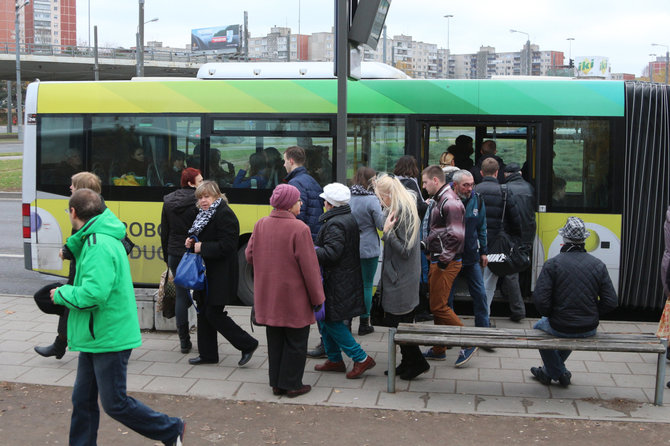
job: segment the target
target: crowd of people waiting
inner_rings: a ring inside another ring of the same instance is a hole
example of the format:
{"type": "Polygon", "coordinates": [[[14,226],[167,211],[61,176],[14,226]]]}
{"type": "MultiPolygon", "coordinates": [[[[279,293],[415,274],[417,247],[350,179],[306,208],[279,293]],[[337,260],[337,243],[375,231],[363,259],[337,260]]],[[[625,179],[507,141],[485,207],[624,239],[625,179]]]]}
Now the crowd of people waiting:
{"type": "MultiPolygon", "coordinates": [[[[345,373],[348,380],[357,378],[377,364],[352,335],[352,318],[360,317],[358,336],[375,332],[370,320],[373,283],[380,255],[382,259],[378,288],[387,326],[416,321],[421,313],[438,325],[464,325],[453,308],[453,284],[458,275],[466,280],[472,301],[476,327],[489,327],[492,298],[498,282],[508,299],[512,321],[519,322],[526,316],[517,273],[498,276],[488,269],[487,249],[503,231],[511,236],[518,249],[530,252],[535,234],[533,187],[522,179],[518,163],[505,164],[496,156],[495,141],[484,141],[478,163],[467,170],[458,165],[468,150],[443,153],[439,165],[428,166],[420,173],[421,184],[430,197],[424,201],[418,182],[419,172],[415,158],[403,155],[392,173],[378,173],[364,165],[356,171],[350,188],[337,182],[322,187],[305,169],[306,153],[300,146],[288,147],[283,155],[284,181],[274,188],[270,201],[273,211],[256,223],[244,254],[254,269],[255,323],[266,326],[269,363],[269,381],[273,394],[297,397],[312,390],[302,381],[307,356],[327,359],[313,368],[323,372],[345,373]],[[309,326],[317,322],[322,342],[308,352],[309,326]],[[354,363],[348,372],[342,353],[354,363]],[[380,249],[378,231],[382,231],[383,255],[380,249]]],[[[204,181],[200,170],[188,167],[181,171],[180,188],[164,197],[161,240],[164,258],[173,273],[187,248],[201,254],[207,267],[208,287],[195,292],[177,286],[176,321],[182,354],[192,351],[187,310],[193,301],[197,306],[197,332],[198,356],[188,360],[193,365],[218,363],[217,332],[241,352],[239,367],[248,363],[260,343],[228,316],[224,303],[237,292],[239,222],[216,181],[204,181]]],[[[53,284],[39,291],[34,298],[43,311],[60,315],[58,335],[53,345],[34,348],[39,355],[61,358],[67,345],[82,354],[73,396],[74,406],[94,397],[86,380],[109,362],[96,358],[95,353],[132,349],[138,345],[135,327],[124,321],[126,345],[108,333],[100,340],[92,337],[89,315],[104,287],[127,289],[132,283],[95,283],[96,264],[84,255],[92,228],[99,228],[101,245],[117,243],[127,252],[133,247],[100,196],[100,180],[95,174],[84,172],[72,176],[71,218],[74,232],[60,255],[72,260],[68,285],[53,284]],[[95,204],[95,212],[83,202],[87,199],[95,204]]],[[[560,254],[546,262],[534,288],[534,303],[542,318],[533,326],[559,337],[586,337],[595,335],[600,316],[615,308],[618,300],[605,265],[585,251],[586,226],[580,218],[571,216],[559,231],[564,241],[560,254]]],[[[132,409],[118,409],[103,398],[103,407],[118,420],[141,432],[133,417],[158,419],[162,424],[144,434],[154,438],[179,440],[183,434],[183,421],[153,412],[118,389],[99,389],[131,403],[132,409]]],[[[397,375],[409,381],[430,370],[429,360],[446,360],[445,346],[434,346],[422,353],[418,346],[402,346],[397,375]]],[[[530,368],[533,376],[543,384],[569,385],[572,375],[564,365],[570,351],[540,350],[543,366],[530,368]]],[[[670,216],[669,206],[665,226],[666,249],[663,264],[664,291],[669,298],[670,216]]],[[[96,420],[83,420],[82,410],[74,410],[71,438],[82,435],[83,426],[96,420]]],[[[478,350],[477,346],[462,346],[454,366],[463,367],[478,350]]],[[[659,325],[659,336],[669,336],[669,309],[659,325]]],[[[253,177],[258,167],[238,173],[236,180],[253,177]]],[[[118,247],[96,252],[95,256],[119,255],[118,247]]],[[[118,357],[124,380],[128,354],[118,357]]],[[[130,280],[125,268],[119,274],[130,280]]]]}

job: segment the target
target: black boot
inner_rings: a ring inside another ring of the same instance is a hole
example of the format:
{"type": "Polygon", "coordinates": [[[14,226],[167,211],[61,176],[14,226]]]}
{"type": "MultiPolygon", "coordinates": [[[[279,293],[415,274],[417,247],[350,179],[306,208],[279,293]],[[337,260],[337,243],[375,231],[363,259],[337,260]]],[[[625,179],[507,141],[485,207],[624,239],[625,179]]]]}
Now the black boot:
{"type": "Polygon", "coordinates": [[[369,324],[370,320],[368,316],[368,318],[360,317],[360,322],[358,330],[358,334],[359,336],[363,336],[374,332],[374,327],[369,324]]]}
{"type": "Polygon", "coordinates": [[[178,332],[179,336],[180,342],[181,353],[186,354],[190,352],[192,348],[192,344],[190,338],[189,327],[188,323],[177,327],[178,332]]]}
{"type": "Polygon", "coordinates": [[[61,339],[58,335],[52,345],[41,347],[35,345],[34,349],[38,354],[45,357],[49,357],[54,356],[58,359],[61,359],[64,355],[66,351],[67,345],[67,341],[61,339]]]}

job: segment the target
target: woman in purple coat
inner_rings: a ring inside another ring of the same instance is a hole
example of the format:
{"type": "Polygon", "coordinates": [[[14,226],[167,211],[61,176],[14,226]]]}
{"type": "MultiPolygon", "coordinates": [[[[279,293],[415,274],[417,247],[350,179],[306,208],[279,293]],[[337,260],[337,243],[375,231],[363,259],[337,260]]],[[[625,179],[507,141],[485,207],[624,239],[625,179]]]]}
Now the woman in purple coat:
{"type": "Polygon", "coordinates": [[[301,205],[300,192],[296,187],[286,184],[275,187],[269,203],[274,208],[269,216],[263,218],[256,223],[245,252],[247,261],[254,267],[254,305],[256,321],[266,327],[269,364],[269,381],[274,395],[299,396],[310,391],[312,386],[302,383],[306,359],[307,345],[310,325],[315,323],[314,308],[323,304],[325,300],[318,262],[309,227],[296,217],[300,212],[301,205]]]}

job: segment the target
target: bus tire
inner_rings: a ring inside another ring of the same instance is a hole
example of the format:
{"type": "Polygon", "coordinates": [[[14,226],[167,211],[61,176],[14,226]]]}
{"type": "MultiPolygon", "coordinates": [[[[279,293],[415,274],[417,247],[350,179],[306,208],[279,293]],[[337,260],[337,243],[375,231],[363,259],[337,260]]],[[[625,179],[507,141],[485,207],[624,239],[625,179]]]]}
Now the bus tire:
{"type": "Polygon", "coordinates": [[[252,306],[254,301],[253,296],[253,269],[252,265],[248,264],[246,260],[245,252],[247,244],[245,243],[238,251],[238,262],[239,266],[238,279],[238,297],[242,304],[248,306],[252,306]]]}

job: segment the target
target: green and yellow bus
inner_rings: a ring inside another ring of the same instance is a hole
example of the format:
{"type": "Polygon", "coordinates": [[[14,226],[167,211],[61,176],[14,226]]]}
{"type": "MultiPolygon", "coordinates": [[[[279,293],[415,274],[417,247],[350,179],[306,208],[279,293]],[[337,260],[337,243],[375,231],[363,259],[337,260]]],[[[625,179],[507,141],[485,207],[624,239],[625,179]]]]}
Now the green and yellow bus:
{"type": "MultiPolygon", "coordinates": [[[[121,218],[136,246],[129,257],[136,286],[155,285],[165,267],[160,248],[160,219],[163,196],[174,189],[173,164],[182,154],[186,165],[201,169],[205,177],[219,181],[240,221],[240,301],[252,303],[252,275],[242,253],[256,221],[269,213],[268,199],[279,177],[262,184],[237,185],[234,179],[256,153],[264,153],[268,161],[289,146],[300,145],[308,151],[307,169],[322,184],[347,178],[335,178],[336,163],[345,161],[348,179],[358,166],[368,165],[378,171],[392,171],[400,155],[415,155],[421,167],[436,163],[441,153],[461,134],[472,136],[476,149],[486,138],[495,140],[502,160],[519,164],[536,191],[537,229],[532,270],[524,278],[524,291],[528,297],[544,262],[561,248],[557,230],[570,214],[583,217],[592,234],[586,243],[590,252],[605,262],[617,289],[623,308],[658,310],[664,302],[658,273],[663,242],[661,228],[670,190],[670,138],[668,87],[657,84],[595,80],[527,79],[459,80],[366,79],[348,82],[347,154],[336,156],[337,80],[306,78],[304,69],[292,79],[224,79],[227,65],[204,66],[198,79],[139,79],[104,82],[34,82],[27,90],[23,185],[25,268],[55,275],[66,275],[67,266],[56,253],[71,231],[67,211],[69,176],[77,170],[90,170],[101,176],[106,204],[121,218]],[[147,171],[129,171],[125,166],[133,150],[143,149],[147,171]]],[[[255,77],[262,71],[248,66],[255,77]]]]}

